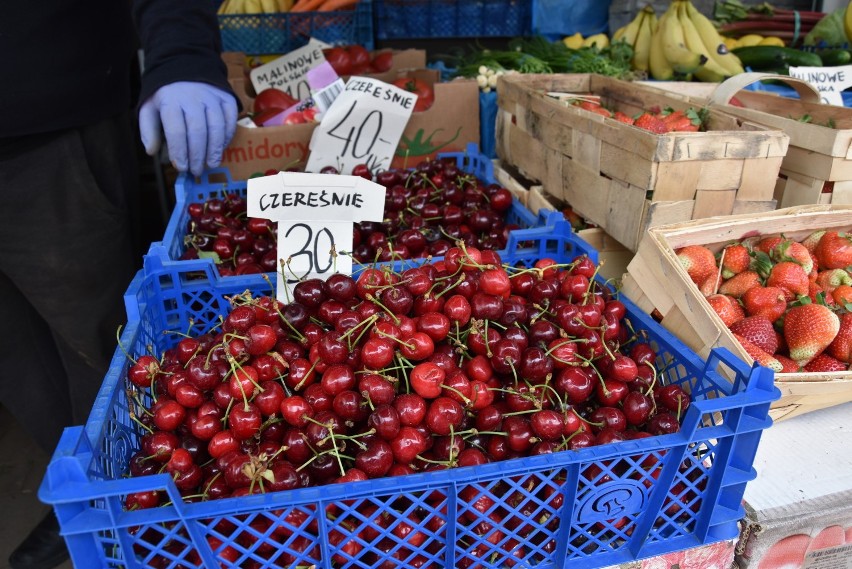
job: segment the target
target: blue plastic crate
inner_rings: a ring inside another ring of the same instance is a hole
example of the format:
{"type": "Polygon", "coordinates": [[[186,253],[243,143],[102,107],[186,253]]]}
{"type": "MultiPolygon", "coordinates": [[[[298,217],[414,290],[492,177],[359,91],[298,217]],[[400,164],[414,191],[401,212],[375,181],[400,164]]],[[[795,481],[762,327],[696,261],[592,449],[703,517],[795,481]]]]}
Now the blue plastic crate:
{"type": "Polygon", "coordinates": [[[273,54],[283,54],[306,45],[311,37],[334,45],[360,44],[369,50],[373,49],[373,23],[372,0],[360,0],[354,10],[346,10],[318,12],[230,15],[219,15],[220,32],[224,51],[239,51],[250,55],[273,54]]]}
{"type": "MultiPolygon", "coordinates": [[[[185,249],[184,240],[187,234],[190,217],[186,207],[193,202],[202,202],[211,197],[227,194],[234,194],[245,197],[247,193],[247,181],[234,181],[226,168],[211,169],[203,174],[199,181],[185,174],[180,175],[175,184],[176,204],[168,223],[162,241],[152,243],[144,261],[145,266],[153,265],[157,267],[174,263],[184,263],[180,258],[185,249]]],[[[493,170],[493,162],[480,152],[476,144],[470,143],[465,152],[450,152],[438,154],[438,159],[454,159],[460,169],[488,183],[497,183],[493,170]]],[[[507,223],[526,228],[547,225],[551,215],[561,218],[561,213],[543,209],[535,213],[529,211],[515,198],[506,218],[507,223]]],[[[230,277],[247,284],[262,282],[262,275],[246,275],[230,277]]],[[[425,259],[410,261],[414,263],[423,263],[425,259]]],[[[203,261],[213,266],[211,258],[203,261]]]]}
{"type": "MultiPolygon", "coordinates": [[[[678,433],[477,466],[205,502],[184,503],[168,474],[126,479],[125,474],[141,433],[131,419],[125,389],[128,360],[118,349],[86,426],[66,429],[39,490],[39,499],[53,506],[76,567],[265,567],[370,568],[385,562],[392,567],[459,567],[478,561],[482,567],[591,568],[621,563],[737,537],[745,485],[757,475],[752,466],[762,431],[770,426],[769,405],[780,396],[770,370],[757,366],[750,368],[725,349],[714,349],[706,363],[629,301],[623,298],[632,327],[657,349],[661,383],[682,385],[694,398],[678,433]],[[172,504],[148,510],[124,511],[123,502],[128,493],[163,489],[172,504]],[[411,524],[421,541],[415,545],[393,533],[400,524],[411,524]],[[376,525],[367,508],[389,516],[386,530],[376,525]],[[494,503],[484,513],[471,506],[481,498],[494,503]],[[353,539],[361,550],[353,557],[343,549],[353,539]],[[492,524],[483,536],[471,530],[479,523],[492,524]],[[366,528],[379,533],[374,539],[362,531],[366,528]],[[375,564],[367,564],[368,554],[377,557],[375,564]],[[223,560],[225,550],[234,560],[223,560]]],[[[220,278],[210,264],[188,262],[137,275],[126,294],[129,322],[120,339],[130,354],[161,353],[180,339],[164,331],[203,333],[215,325],[228,304],[225,297],[243,291],[239,282],[220,278]],[[204,280],[186,279],[187,269],[207,273],[204,280]]],[[[543,254],[564,263],[588,248],[564,222],[547,229],[531,229],[534,247],[513,251],[504,261],[530,265],[543,254]]]]}
{"type": "Polygon", "coordinates": [[[376,38],[381,39],[446,38],[509,37],[529,35],[532,21],[532,0],[477,0],[473,1],[455,0],[374,0],[376,38]]]}

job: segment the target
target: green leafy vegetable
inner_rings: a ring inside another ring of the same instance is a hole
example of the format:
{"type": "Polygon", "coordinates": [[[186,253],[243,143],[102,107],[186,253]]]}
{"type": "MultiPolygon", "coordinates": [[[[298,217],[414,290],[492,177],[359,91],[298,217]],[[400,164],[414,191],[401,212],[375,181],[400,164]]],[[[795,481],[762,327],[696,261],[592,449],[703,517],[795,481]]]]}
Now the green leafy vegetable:
{"type": "Polygon", "coordinates": [[[841,46],[848,41],[845,34],[843,20],[844,13],[846,8],[844,7],[833,12],[820,20],[805,37],[804,41],[804,45],[811,46],[817,45],[836,46],[841,46]]]}

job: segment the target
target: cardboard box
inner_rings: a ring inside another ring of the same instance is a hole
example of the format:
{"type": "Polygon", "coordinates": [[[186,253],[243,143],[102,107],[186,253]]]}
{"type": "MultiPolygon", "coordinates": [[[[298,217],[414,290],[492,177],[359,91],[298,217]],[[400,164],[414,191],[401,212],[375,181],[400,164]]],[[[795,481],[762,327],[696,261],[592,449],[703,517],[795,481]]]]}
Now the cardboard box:
{"type": "Polygon", "coordinates": [[[800,567],[808,569],[846,569],[852,566],[852,455],[849,451],[852,446],[852,402],[810,413],[773,426],[764,432],[753,464],[759,476],[747,486],[744,495],[744,503],[747,515],[737,550],[736,561],[741,569],[768,569],[800,567]]]}
{"type": "Polygon", "coordinates": [[[413,113],[399,143],[392,166],[397,167],[411,167],[424,160],[428,160],[443,152],[463,152],[469,143],[479,143],[480,135],[479,110],[479,87],[473,79],[460,79],[445,83],[440,83],[440,73],[433,70],[418,70],[400,73],[398,77],[408,76],[421,79],[431,84],[435,92],[435,101],[431,108],[423,112],[413,113]]]}
{"type": "MultiPolygon", "coordinates": [[[[411,72],[400,72],[395,77],[410,76],[419,78],[432,84],[435,90],[435,102],[429,110],[412,114],[392,164],[396,167],[414,166],[420,161],[430,159],[442,152],[463,152],[469,142],[479,143],[478,85],[472,80],[461,80],[448,83],[439,83],[440,72],[432,70],[418,70],[411,72]]],[[[253,128],[238,126],[234,137],[224,153],[221,165],[230,168],[233,179],[245,179],[255,173],[270,169],[301,168],[307,163],[311,137],[317,124],[298,124],[271,127],[253,128]]],[[[243,103],[244,108],[251,108],[253,99],[247,98],[243,103]]],[[[231,85],[238,85],[240,80],[234,78],[231,85]]]]}

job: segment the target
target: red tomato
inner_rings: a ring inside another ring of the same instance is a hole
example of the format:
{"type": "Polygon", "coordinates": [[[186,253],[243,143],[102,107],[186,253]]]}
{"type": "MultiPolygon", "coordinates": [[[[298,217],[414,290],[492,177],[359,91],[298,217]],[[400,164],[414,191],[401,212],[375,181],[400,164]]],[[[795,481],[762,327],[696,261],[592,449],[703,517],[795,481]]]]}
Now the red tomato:
{"type": "Polygon", "coordinates": [[[285,92],[274,88],[269,88],[260,92],[255,99],[253,109],[255,113],[261,113],[266,110],[273,108],[283,110],[289,108],[299,102],[285,92]]]}
{"type": "Polygon", "coordinates": [[[393,56],[391,51],[382,51],[375,55],[372,60],[370,66],[374,71],[379,73],[388,71],[392,68],[393,60],[393,56]]]}
{"type": "Polygon", "coordinates": [[[418,98],[414,108],[414,112],[420,112],[430,109],[434,102],[434,91],[431,85],[421,80],[413,78],[401,78],[394,81],[395,86],[410,92],[417,94],[418,98]]]}
{"type": "Polygon", "coordinates": [[[306,118],[302,111],[295,111],[286,117],[283,124],[299,124],[307,122],[306,118]]]}
{"type": "Polygon", "coordinates": [[[343,48],[339,47],[335,47],[333,48],[325,49],[323,52],[327,61],[338,75],[339,76],[346,76],[351,75],[352,67],[352,62],[350,54],[343,48]]]}
{"type": "Polygon", "coordinates": [[[344,48],[350,57],[351,65],[351,74],[355,75],[366,72],[370,65],[370,54],[365,48],[359,45],[349,45],[344,48]]]}

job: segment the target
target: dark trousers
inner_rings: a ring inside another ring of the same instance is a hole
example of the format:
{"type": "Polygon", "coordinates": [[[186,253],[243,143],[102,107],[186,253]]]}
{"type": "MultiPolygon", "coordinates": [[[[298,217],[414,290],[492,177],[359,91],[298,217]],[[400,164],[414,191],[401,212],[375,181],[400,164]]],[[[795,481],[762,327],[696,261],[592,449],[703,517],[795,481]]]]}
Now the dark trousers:
{"type": "Polygon", "coordinates": [[[10,157],[0,158],[0,399],[43,449],[52,453],[64,426],[85,423],[116,346],[116,328],[126,320],[122,296],[141,260],[133,255],[130,211],[134,209],[137,182],[133,138],[128,117],[122,116],[58,134],[40,145],[10,157]]]}

